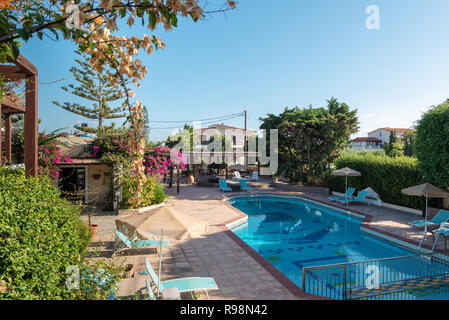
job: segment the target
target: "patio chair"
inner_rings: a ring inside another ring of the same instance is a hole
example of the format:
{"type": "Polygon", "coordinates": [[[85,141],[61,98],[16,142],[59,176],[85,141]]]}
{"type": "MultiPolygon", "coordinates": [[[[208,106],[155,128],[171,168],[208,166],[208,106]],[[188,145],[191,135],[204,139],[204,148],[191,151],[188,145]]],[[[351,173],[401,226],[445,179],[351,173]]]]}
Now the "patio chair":
{"type": "Polygon", "coordinates": [[[208,290],[218,290],[218,287],[213,277],[191,277],[181,278],[170,280],[164,281],[160,281],[160,285],[159,283],[159,279],[152,267],[147,257],[146,256],[145,263],[146,269],[156,287],[159,285],[159,292],[167,288],[178,288],[180,293],[185,292],[192,292],[192,299],[193,297],[193,291],[204,290],[209,300],[208,290]]]}
{"type": "Polygon", "coordinates": [[[252,172],[251,181],[258,181],[259,179],[258,172],[256,171],[254,171],[252,172]]]}
{"type": "Polygon", "coordinates": [[[253,187],[249,187],[247,184],[246,179],[240,179],[239,182],[241,190],[244,191],[251,190],[252,188],[253,187]]]}
{"type": "Polygon", "coordinates": [[[438,212],[431,220],[418,220],[409,222],[410,225],[417,227],[423,227],[425,228],[423,237],[419,245],[419,248],[421,248],[423,242],[428,232],[432,234],[434,242],[436,243],[435,239],[434,238],[434,233],[432,233],[436,231],[428,230],[427,231],[427,227],[433,227],[441,225],[441,223],[447,222],[449,219],[449,211],[440,209],[438,212]]]}
{"type": "Polygon", "coordinates": [[[410,225],[418,227],[433,226],[438,226],[442,224],[440,223],[447,222],[449,219],[449,211],[441,209],[431,220],[421,220],[413,221],[409,223],[410,225]]]}
{"type": "MultiPolygon", "coordinates": [[[[117,239],[121,241],[124,245],[125,243],[126,248],[122,249],[115,250],[113,254],[116,254],[124,250],[134,249],[138,248],[157,247],[161,245],[161,241],[159,240],[136,240],[127,238],[123,233],[117,230],[115,230],[116,236],[117,234],[117,239]]],[[[167,247],[171,246],[170,245],[169,241],[165,240],[162,240],[162,246],[167,247]]]]}
{"type": "Polygon", "coordinates": [[[147,294],[149,295],[149,299],[152,300],[156,300],[156,298],[152,289],[149,281],[147,280],[149,279],[145,279],[146,288],[147,290],[147,294]]]}
{"type": "Polygon", "coordinates": [[[335,201],[343,199],[352,199],[353,195],[354,191],[355,193],[355,188],[348,188],[343,196],[332,196],[328,197],[328,200],[332,201],[335,200],[335,201]]]}
{"type": "Polygon", "coordinates": [[[339,202],[343,204],[346,203],[348,206],[351,203],[362,203],[365,199],[367,195],[367,193],[366,191],[362,191],[358,194],[357,198],[353,199],[344,199],[336,200],[339,202]]]}
{"type": "Polygon", "coordinates": [[[232,190],[227,184],[226,180],[225,180],[221,178],[219,180],[219,186],[220,188],[223,192],[228,191],[232,191],[232,190]]]}
{"type": "Polygon", "coordinates": [[[232,180],[234,181],[238,181],[243,178],[241,176],[240,173],[241,172],[236,171],[234,173],[234,177],[232,177],[232,180]]]}

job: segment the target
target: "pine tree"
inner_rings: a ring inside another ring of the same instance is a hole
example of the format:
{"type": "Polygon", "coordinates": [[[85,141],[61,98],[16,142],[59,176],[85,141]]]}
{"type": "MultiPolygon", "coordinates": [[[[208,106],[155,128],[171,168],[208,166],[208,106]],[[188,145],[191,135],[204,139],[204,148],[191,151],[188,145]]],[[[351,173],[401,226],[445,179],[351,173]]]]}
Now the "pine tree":
{"type": "Polygon", "coordinates": [[[63,105],[56,101],[53,101],[54,104],[66,110],[84,117],[90,119],[98,120],[98,125],[96,128],[76,125],[74,127],[82,132],[91,133],[95,133],[105,127],[103,121],[106,119],[113,119],[122,118],[126,115],[121,107],[112,108],[108,104],[108,102],[119,100],[124,96],[120,90],[114,87],[112,82],[108,81],[105,75],[105,72],[99,73],[92,68],[87,57],[76,50],[76,53],[82,58],[74,60],[79,64],[69,70],[79,85],[69,84],[60,88],[72,94],[92,102],[92,107],[87,107],[78,103],[65,102],[63,105]]]}

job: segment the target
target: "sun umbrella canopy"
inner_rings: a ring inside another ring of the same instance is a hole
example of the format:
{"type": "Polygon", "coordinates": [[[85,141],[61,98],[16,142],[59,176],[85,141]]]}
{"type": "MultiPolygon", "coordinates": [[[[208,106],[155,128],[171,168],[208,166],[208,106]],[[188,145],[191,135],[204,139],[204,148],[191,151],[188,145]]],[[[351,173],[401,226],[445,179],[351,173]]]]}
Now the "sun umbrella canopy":
{"type": "Polygon", "coordinates": [[[228,167],[228,169],[235,170],[248,170],[248,167],[240,164],[235,164],[233,165],[228,167]]]}
{"type": "Polygon", "coordinates": [[[444,198],[449,196],[449,193],[429,183],[425,183],[423,184],[414,186],[404,189],[401,190],[402,193],[406,195],[417,196],[424,196],[434,198],[444,198]]]}
{"type": "Polygon", "coordinates": [[[208,231],[209,226],[207,222],[176,210],[172,207],[165,207],[165,206],[150,211],[149,213],[134,215],[122,218],[116,220],[116,226],[118,230],[130,237],[135,234],[139,239],[146,240],[161,240],[161,230],[162,232],[162,238],[168,240],[182,240],[197,237],[208,231]]]}
{"type": "Polygon", "coordinates": [[[359,172],[353,169],[346,167],[345,168],[339,169],[332,172],[333,175],[340,176],[359,176],[363,175],[359,172]]]}

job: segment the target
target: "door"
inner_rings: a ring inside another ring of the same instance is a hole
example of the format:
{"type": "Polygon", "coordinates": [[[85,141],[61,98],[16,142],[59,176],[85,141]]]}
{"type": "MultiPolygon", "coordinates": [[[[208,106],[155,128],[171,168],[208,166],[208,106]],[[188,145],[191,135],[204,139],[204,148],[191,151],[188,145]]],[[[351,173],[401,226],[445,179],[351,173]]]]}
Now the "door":
{"type": "Polygon", "coordinates": [[[85,203],[85,168],[76,168],[71,167],[67,168],[62,168],[60,174],[59,183],[59,187],[61,191],[63,197],[71,201],[76,202],[82,201],[82,203],[85,203]]]}

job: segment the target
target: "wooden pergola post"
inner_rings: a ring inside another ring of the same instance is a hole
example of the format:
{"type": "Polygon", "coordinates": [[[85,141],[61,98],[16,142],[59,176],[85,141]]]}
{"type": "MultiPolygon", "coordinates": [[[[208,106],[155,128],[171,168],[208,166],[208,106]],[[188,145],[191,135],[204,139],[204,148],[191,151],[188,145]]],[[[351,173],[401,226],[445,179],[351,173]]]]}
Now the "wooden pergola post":
{"type": "MultiPolygon", "coordinates": [[[[10,114],[17,114],[21,113],[25,115],[24,120],[24,159],[25,169],[27,176],[32,176],[37,177],[38,173],[38,126],[37,122],[38,108],[38,99],[37,95],[38,89],[38,69],[20,54],[15,60],[11,59],[8,61],[15,65],[0,65],[0,74],[4,76],[4,81],[9,82],[25,79],[25,106],[17,104],[4,96],[0,103],[0,116],[3,112],[6,115],[5,120],[5,139],[6,145],[5,149],[7,162],[11,162],[11,130],[12,128],[10,114]]],[[[1,121],[0,124],[0,139],[2,135],[1,130],[1,121]]],[[[1,144],[0,146],[0,155],[1,153],[1,144]]],[[[0,165],[2,160],[0,157],[0,165]]]]}
{"type": "Polygon", "coordinates": [[[25,116],[24,119],[24,159],[26,174],[29,176],[37,177],[38,171],[38,146],[37,103],[38,84],[36,75],[31,75],[26,78],[25,116]]]}
{"type": "MultiPolygon", "coordinates": [[[[11,114],[6,114],[5,119],[5,149],[6,161],[11,164],[12,163],[11,148],[11,141],[12,125],[12,121],[10,115],[11,114]]],[[[1,109],[1,105],[0,107],[1,109]]],[[[0,113],[1,115],[1,111],[0,113]]]]}

